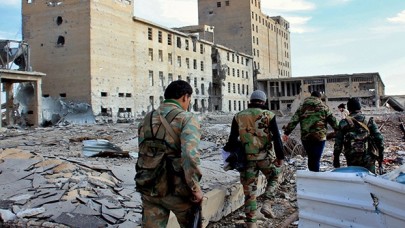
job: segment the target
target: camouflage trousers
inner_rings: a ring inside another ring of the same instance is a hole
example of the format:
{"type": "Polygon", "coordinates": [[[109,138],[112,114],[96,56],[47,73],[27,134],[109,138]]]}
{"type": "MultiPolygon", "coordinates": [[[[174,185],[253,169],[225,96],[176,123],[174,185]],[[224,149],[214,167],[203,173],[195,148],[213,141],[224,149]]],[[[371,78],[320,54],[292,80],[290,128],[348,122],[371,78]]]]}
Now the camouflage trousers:
{"type": "Polygon", "coordinates": [[[240,172],[240,180],[243,187],[245,198],[244,209],[246,216],[246,222],[256,222],[256,218],[257,202],[256,197],[258,177],[260,171],[264,174],[267,180],[267,184],[266,189],[264,195],[266,198],[271,200],[274,199],[276,190],[278,186],[278,177],[281,172],[282,168],[274,165],[273,161],[269,159],[264,159],[266,160],[250,161],[247,162],[247,167],[244,171],[240,172]]]}
{"type": "Polygon", "coordinates": [[[347,163],[347,166],[358,166],[363,167],[369,170],[370,172],[375,173],[375,163],[376,159],[375,156],[368,153],[356,153],[352,152],[354,153],[349,153],[345,154],[346,159],[347,163]]]}
{"type": "Polygon", "coordinates": [[[192,202],[188,199],[181,197],[170,195],[163,197],[154,197],[150,196],[142,195],[142,202],[143,206],[142,217],[142,227],[149,228],[166,228],[171,210],[174,213],[179,223],[181,228],[189,227],[192,220],[193,219],[189,219],[192,212],[191,208],[193,206],[192,202]]]}

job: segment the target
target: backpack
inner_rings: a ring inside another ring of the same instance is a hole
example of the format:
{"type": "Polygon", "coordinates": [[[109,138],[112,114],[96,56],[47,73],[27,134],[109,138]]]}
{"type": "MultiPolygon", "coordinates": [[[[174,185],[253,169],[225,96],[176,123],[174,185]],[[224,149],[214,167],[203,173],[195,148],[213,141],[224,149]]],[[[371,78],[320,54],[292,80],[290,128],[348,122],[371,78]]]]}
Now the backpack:
{"type": "MultiPolygon", "coordinates": [[[[357,154],[357,155],[362,154],[364,156],[365,152],[375,155],[373,156],[378,156],[378,153],[375,146],[374,141],[371,135],[370,136],[370,131],[366,124],[355,119],[355,118],[349,116],[345,118],[350,127],[354,129],[354,131],[350,131],[346,134],[344,139],[345,145],[350,147],[350,153],[357,154]]],[[[368,124],[371,119],[371,118],[370,118],[367,122],[368,124]]]]}
{"type": "Polygon", "coordinates": [[[146,116],[143,123],[144,128],[143,130],[145,134],[144,139],[139,146],[139,154],[136,166],[136,176],[135,174],[136,190],[140,193],[151,196],[165,196],[173,190],[172,182],[169,179],[173,170],[171,159],[179,148],[174,148],[172,147],[164,140],[166,131],[167,130],[179,147],[180,143],[178,136],[174,134],[173,130],[169,124],[183,110],[179,109],[173,109],[164,118],[160,117],[162,122],[158,128],[157,132],[153,134],[152,121],[153,111],[146,116]],[[167,156],[171,154],[171,158],[167,156]]]}

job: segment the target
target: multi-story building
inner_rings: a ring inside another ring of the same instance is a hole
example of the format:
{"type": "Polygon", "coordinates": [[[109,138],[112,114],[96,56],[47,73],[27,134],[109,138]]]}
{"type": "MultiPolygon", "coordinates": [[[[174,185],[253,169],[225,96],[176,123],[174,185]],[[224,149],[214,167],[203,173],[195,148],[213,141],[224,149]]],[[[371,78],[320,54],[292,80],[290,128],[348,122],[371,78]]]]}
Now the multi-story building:
{"type": "Polygon", "coordinates": [[[220,45],[214,45],[212,49],[213,73],[213,92],[211,96],[215,105],[214,110],[220,110],[226,112],[231,112],[240,111],[246,108],[249,101],[249,97],[250,93],[253,89],[252,64],[253,60],[252,56],[236,52],[233,50],[220,45]]]}
{"type": "Polygon", "coordinates": [[[253,90],[253,78],[252,57],[229,48],[201,39],[197,35],[167,28],[134,16],[132,1],[127,0],[111,1],[48,1],[43,1],[23,1],[22,7],[23,19],[23,39],[31,44],[31,62],[33,69],[46,73],[47,77],[43,78],[43,96],[58,97],[71,101],[87,102],[91,105],[95,115],[114,121],[130,119],[137,115],[142,115],[158,106],[163,100],[164,89],[171,81],[179,79],[188,81],[194,88],[193,100],[191,110],[200,112],[217,110],[222,111],[238,111],[247,105],[249,92],[253,90]],[[218,63],[213,63],[212,50],[215,50],[216,62],[221,55],[222,66],[227,66],[227,77],[220,82],[216,79],[213,83],[213,74],[218,63]]]}
{"type": "Polygon", "coordinates": [[[208,25],[212,27],[214,31],[213,39],[215,43],[223,45],[233,49],[253,56],[254,77],[258,79],[279,78],[286,78],[291,77],[291,57],[289,24],[286,20],[279,16],[275,17],[268,16],[262,12],[261,4],[261,0],[240,0],[236,1],[222,0],[198,0],[199,25],[208,25]]]}

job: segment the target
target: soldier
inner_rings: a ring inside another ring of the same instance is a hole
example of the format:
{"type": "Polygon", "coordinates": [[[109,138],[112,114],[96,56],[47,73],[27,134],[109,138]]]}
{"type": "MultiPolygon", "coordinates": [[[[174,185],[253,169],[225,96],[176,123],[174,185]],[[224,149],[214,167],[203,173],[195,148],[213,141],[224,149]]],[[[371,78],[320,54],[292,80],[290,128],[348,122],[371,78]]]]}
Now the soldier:
{"type": "Polygon", "coordinates": [[[137,185],[137,190],[141,192],[143,209],[142,216],[142,227],[166,227],[168,220],[170,211],[174,212],[181,227],[190,227],[194,219],[194,206],[202,201],[203,194],[199,182],[202,176],[200,169],[200,156],[198,150],[201,135],[199,123],[192,113],[186,111],[190,104],[192,92],[192,88],[186,81],[178,80],[169,84],[165,91],[164,95],[165,99],[158,109],[152,112],[146,116],[144,121],[140,123],[138,132],[139,134],[139,157],[137,163],[137,173],[135,178],[137,185]],[[168,173],[162,177],[157,174],[160,179],[154,180],[149,176],[159,173],[168,173]],[[159,144],[159,136],[164,135],[163,139],[164,143],[159,144]],[[151,135],[157,135],[154,141],[150,139],[151,135]],[[159,129],[164,128],[163,135],[159,129]]]}
{"type": "Polygon", "coordinates": [[[383,143],[383,137],[373,119],[373,118],[368,119],[361,113],[361,105],[358,99],[354,98],[350,98],[347,103],[347,105],[350,115],[345,119],[340,121],[339,125],[340,129],[336,135],[334,149],[334,153],[333,166],[338,169],[340,166],[339,156],[343,150],[348,166],[360,166],[368,169],[370,172],[375,173],[375,162],[378,155],[380,167],[383,159],[384,144],[383,143]],[[378,150],[378,154],[373,154],[370,147],[368,140],[373,140],[373,142],[376,146],[378,150]]]}
{"type": "Polygon", "coordinates": [[[322,102],[321,95],[318,91],[313,91],[310,97],[306,98],[302,104],[297,110],[291,119],[287,126],[283,127],[284,131],[283,140],[288,141],[288,136],[294,129],[298,123],[300,123],[301,133],[301,140],[308,157],[308,167],[310,171],[319,172],[320,163],[320,159],[322,155],[325,144],[327,132],[327,124],[331,125],[335,132],[338,128],[338,123],[327,105],[322,102]]]}
{"type": "Polygon", "coordinates": [[[246,224],[248,228],[253,228],[257,227],[256,222],[256,215],[257,206],[256,195],[258,176],[260,171],[264,174],[267,180],[267,186],[264,195],[267,198],[262,207],[261,211],[267,218],[275,218],[271,208],[271,203],[275,196],[275,192],[278,186],[278,177],[281,172],[284,158],[283,147],[276,121],[275,115],[271,112],[266,110],[265,103],[267,99],[266,95],[263,91],[257,90],[251,94],[249,108],[234,115],[231,127],[231,132],[226,147],[230,148],[234,145],[238,145],[238,136],[245,149],[247,163],[245,169],[240,172],[240,180],[243,186],[245,198],[244,208],[246,215],[246,224]]]}

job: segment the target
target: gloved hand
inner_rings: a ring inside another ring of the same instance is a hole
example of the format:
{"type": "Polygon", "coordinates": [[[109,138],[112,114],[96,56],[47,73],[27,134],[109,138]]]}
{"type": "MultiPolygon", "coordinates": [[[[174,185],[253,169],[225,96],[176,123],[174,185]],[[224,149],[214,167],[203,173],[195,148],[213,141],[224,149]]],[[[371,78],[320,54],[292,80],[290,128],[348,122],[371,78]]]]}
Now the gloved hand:
{"type": "Polygon", "coordinates": [[[340,168],[340,165],[339,156],[334,156],[333,163],[334,168],[340,168]]]}

